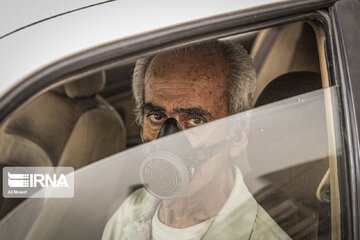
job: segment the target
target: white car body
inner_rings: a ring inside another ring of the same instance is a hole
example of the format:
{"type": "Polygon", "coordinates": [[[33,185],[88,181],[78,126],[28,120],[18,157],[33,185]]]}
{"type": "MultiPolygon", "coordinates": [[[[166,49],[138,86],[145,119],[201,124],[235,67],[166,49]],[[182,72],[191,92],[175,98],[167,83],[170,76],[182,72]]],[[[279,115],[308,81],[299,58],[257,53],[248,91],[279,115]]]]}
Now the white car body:
{"type": "Polygon", "coordinates": [[[34,2],[24,1],[5,1],[0,4],[0,60],[1,69],[0,74],[0,97],[4,94],[13,86],[34,73],[58,61],[84,51],[90,50],[103,45],[173,26],[240,11],[265,5],[285,2],[277,0],[258,0],[236,1],[232,0],[220,1],[208,1],[204,0],[198,1],[133,1],[125,4],[121,1],[113,1],[109,2],[88,0],[84,1],[43,1],[34,2]]]}

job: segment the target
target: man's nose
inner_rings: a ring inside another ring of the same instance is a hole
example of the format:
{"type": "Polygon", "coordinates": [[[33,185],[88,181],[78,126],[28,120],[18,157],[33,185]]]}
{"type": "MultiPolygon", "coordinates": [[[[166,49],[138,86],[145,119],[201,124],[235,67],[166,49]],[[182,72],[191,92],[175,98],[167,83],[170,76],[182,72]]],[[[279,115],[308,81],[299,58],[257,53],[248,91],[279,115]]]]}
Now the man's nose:
{"type": "Polygon", "coordinates": [[[172,118],[168,118],[163,124],[161,127],[157,136],[157,139],[162,137],[178,132],[183,130],[179,124],[176,119],[172,118]]]}

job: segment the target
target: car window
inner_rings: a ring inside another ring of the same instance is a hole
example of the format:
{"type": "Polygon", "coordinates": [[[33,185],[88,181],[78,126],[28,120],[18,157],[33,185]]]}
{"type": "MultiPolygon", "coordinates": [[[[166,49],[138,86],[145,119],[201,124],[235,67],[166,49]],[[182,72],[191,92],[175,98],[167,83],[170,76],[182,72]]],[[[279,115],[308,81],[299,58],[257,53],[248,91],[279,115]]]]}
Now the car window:
{"type": "MultiPolygon", "coordinates": [[[[137,125],[134,113],[135,104],[131,87],[135,64],[133,60],[88,72],[62,81],[34,98],[10,116],[0,129],[0,141],[1,167],[30,166],[73,167],[75,184],[74,199],[30,199],[2,198],[0,204],[0,234],[12,239],[78,239],[107,239],[116,234],[127,234],[128,239],[139,239],[135,232],[139,219],[142,230],[148,227],[141,219],[155,221],[161,227],[161,213],[167,200],[197,195],[198,203],[191,198],[184,206],[191,207],[192,213],[179,211],[188,217],[179,224],[172,222],[172,226],[182,228],[192,226],[192,221],[208,213],[212,216],[204,220],[209,238],[224,239],[224,235],[244,237],[256,226],[255,237],[273,236],[284,239],[326,239],[339,236],[339,200],[337,173],[337,161],[342,158],[342,153],[337,86],[330,87],[324,48],[324,37],[322,28],[310,21],[302,21],[220,38],[218,41],[242,44],[251,57],[257,74],[256,94],[252,104],[253,109],[218,120],[148,143],[141,136],[143,129],[137,125]],[[225,175],[219,170],[229,166],[228,176],[234,176],[233,181],[221,181],[225,175]],[[203,175],[195,176],[204,165],[203,175]],[[242,229],[237,223],[248,228],[242,229]]],[[[45,196],[50,196],[54,189],[44,190],[45,196]]]]}
{"type": "MultiPolygon", "coordinates": [[[[215,226],[208,234],[238,236],[246,234],[245,230],[235,224],[241,222],[246,226],[246,221],[252,223],[258,215],[276,235],[298,239],[307,239],[330,238],[332,215],[330,208],[331,203],[338,200],[334,163],[341,154],[342,149],[338,139],[339,129],[337,87],[331,87],[284,100],[225,118],[139,146],[115,155],[75,172],[75,194],[73,199],[30,199],[0,223],[0,233],[8,239],[39,239],[67,239],[75,236],[79,239],[100,238],[104,234],[111,234],[125,227],[132,229],[137,218],[145,217],[147,210],[154,213],[163,199],[171,197],[184,197],[183,194],[197,194],[197,198],[205,201],[199,206],[190,201],[186,203],[190,206],[195,205],[191,213],[196,216],[203,211],[211,211],[216,205],[208,205],[204,199],[212,198],[221,201],[225,186],[214,192],[206,191],[207,182],[214,186],[221,184],[222,177],[218,169],[228,164],[236,177],[235,186],[239,187],[238,192],[232,192],[229,198],[234,200],[221,209],[221,213],[211,220],[215,226]],[[183,163],[184,158],[190,165],[199,161],[209,169],[203,185],[190,184],[195,179],[189,179],[183,163]],[[213,160],[221,158],[220,163],[213,160]]],[[[257,234],[269,234],[265,228],[259,228],[257,234]]]]}

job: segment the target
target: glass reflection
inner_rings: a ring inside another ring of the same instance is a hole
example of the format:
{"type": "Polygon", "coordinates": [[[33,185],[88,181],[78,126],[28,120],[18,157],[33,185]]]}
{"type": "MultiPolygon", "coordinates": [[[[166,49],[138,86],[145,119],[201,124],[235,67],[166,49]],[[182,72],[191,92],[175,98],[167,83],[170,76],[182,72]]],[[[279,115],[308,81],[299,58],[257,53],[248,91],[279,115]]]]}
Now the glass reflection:
{"type": "MultiPolygon", "coordinates": [[[[323,230],[330,230],[330,217],[327,210],[329,203],[324,200],[329,192],[324,189],[319,189],[325,194],[325,198],[317,198],[316,194],[329,167],[328,161],[330,156],[327,126],[328,119],[325,104],[330,99],[324,96],[331,96],[330,106],[336,110],[336,87],[301,95],[301,101],[296,97],[235,115],[153,141],[113,156],[79,170],[75,174],[75,195],[73,199],[35,199],[27,201],[0,223],[0,235],[7,239],[71,239],[75,237],[79,239],[148,239],[150,232],[163,235],[168,231],[178,235],[177,230],[189,229],[190,234],[200,234],[205,239],[238,239],[253,234],[253,238],[261,236],[300,239],[304,237],[316,240],[323,230]]],[[[337,112],[335,110],[333,116],[335,124],[334,129],[338,130],[337,112]]],[[[338,155],[341,149],[336,149],[338,155]]]]}

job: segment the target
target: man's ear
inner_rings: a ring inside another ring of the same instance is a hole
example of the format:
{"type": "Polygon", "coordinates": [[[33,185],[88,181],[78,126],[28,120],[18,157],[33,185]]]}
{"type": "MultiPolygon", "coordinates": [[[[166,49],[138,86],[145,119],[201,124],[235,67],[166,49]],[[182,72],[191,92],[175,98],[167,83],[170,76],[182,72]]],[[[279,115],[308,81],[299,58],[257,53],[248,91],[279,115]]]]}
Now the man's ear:
{"type": "Polygon", "coordinates": [[[230,152],[231,159],[239,156],[242,151],[246,148],[248,143],[248,139],[245,131],[241,131],[237,136],[236,135],[233,141],[231,141],[229,152],[230,152]]]}

